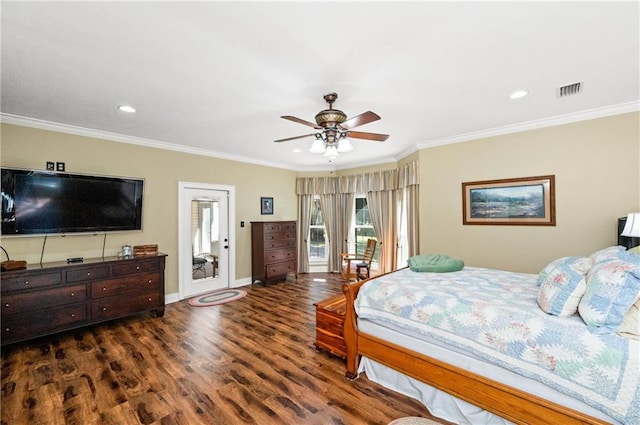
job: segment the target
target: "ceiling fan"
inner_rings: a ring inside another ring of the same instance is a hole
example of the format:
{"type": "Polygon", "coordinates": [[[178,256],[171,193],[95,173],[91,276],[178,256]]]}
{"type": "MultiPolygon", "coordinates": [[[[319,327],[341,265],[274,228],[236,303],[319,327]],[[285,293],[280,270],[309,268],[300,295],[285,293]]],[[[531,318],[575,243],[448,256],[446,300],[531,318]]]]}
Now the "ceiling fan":
{"type": "Polygon", "coordinates": [[[333,109],[333,104],[339,96],[332,92],[323,96],[324,100],[329,104],[329,109],[321,110],[315,117],[316,124],[293,116],[282,116],[281,118],[285,119],[311,127],[319,131],[317,132],[283,139],[275,140],[275,142],[284,142],[312,136],[316,137],[310,150],[313,153],[322,153],[331,159],[337,157],[339,153],[348,152],[354,149],[347,138],[354,138],[382,142],[387,140],[390,135],[366,132],[354,131],[350,129],[381,119],[378,115],[373,112],[369,111],[348,119],[345,113],[341,110],[333,109]]]}

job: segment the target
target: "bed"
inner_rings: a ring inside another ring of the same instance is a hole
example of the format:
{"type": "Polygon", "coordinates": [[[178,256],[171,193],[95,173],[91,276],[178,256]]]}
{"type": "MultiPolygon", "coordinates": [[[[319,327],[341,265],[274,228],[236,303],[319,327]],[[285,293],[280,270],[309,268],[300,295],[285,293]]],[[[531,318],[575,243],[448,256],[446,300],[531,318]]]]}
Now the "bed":
{"type": "Polygon", "coordinates": [[[369,379],[422,401],[433,415],[461,424],[635,424],[640,423],[640,341],[633,335],[619,333],[621,320],[627,322],[633,307],[640,303],[640,256],[629,255],[619,247],[611,247],[587,257],[567,257],[554,261],[538,275],[468,267],[453,273],[416,272],[406,268],[367,280],[343,285],[347,303],[344,332],[347,349],[347,377],[355,380],[360,373],[365,373],[369,379]],[[561,305],[576,304],[567,311],[548,313],[549,306],[541,295],[550,282],[557,286],[567,269],[575,273],[571,281],[581,280],[571,292],[572,299],[559,297],[561,305]],[[603,322],[593,321],[591,306],[602,302],[602,293],[616,293],[614,305],[603,322]],[[577,273],[572,269],[579,261],[583,267],[577,273]],[[608,285],[613,281],[618,285],[614,292],[608,285]],[[610,278],[613,269],[619,274],[610,278]]]}

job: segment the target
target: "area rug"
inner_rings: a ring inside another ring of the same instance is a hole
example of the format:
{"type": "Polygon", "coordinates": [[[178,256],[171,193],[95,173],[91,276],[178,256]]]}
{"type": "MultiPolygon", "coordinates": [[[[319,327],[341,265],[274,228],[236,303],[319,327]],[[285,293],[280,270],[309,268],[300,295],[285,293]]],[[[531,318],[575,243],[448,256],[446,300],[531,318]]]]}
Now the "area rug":
{"type": "Polygon", "coordinates": [[[205,307],[223,304],[240,299],[246,296],[247,292],[241,289],[224,289],[200,295],[189,299],[189,305],[197,307],[205,307]]]}
{"type": "Polygon", "coordinates": [[[402,418],[396,419],[389,423],[388,425],[440,425],[440,423],[425,418],[417,417],[406,417],[402,418]]]}

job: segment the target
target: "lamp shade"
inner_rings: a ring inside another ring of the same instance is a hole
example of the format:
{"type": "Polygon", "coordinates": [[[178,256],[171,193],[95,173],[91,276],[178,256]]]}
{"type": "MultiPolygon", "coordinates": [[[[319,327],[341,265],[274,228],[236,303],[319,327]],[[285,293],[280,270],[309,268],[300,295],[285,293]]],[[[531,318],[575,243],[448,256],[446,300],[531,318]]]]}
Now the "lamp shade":
{"type": "Polygon", "coordinates": [[[333,145],[329,145],[331,146],[327,146],[326,150],[323,156],[328,157],[326,158],[332,159],[336,158],[338,156],[338,152],[336,147],[333,145]]]}
{"type": "Polygon", "coordinates": [[[354,149],[350,142],[348,138],[341,138],[339,142],[337,150],[337,152],[342,153],[350,152],[354,149]]]}
{"type": "Polygon", "coordinates": [[[310,149],[311,154],[312,153],[320,153],[320,154],[325,152],[325,145],[323,141],[319,139],[315,139],[310,149]]]}
{"type": "Polygon", "coordinates": [[[621,236],[630,237],[640,237],[640,213],[629,213],[624,227],[622,233],[621,231],[621,236]]]}

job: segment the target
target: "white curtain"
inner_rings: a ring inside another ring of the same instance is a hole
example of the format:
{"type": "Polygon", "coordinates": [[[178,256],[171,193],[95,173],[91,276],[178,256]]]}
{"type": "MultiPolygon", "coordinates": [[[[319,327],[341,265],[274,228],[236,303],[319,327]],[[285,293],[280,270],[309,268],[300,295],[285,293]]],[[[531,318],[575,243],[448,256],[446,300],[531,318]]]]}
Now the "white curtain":
{"type": "Polygon", "coordinates": [[[313,195],[309,194],[299,194],[298,223],[297,246],[298,256],[297,271],[300,273],[309,273],[309,252],[308,241],[311,217],[313,206],[313,195]]]}
{"type": "MultiPolygon", "coordinates": [[[[320,195],[321,207],[329,244],[328,251],[328,271],[339,271],[341,264],[340,254],[346,251],[344,244],[349,232],[356,194],[365,194],[379,248],[379,271],[384,272],[398,269],[397,256],[400,214],[403,197],[406,197],[409,255],[415,255],[419,252],[418,205],[418,163],[413,161],[397,169],[349,176],[297,178],[296,188],[299,199],[299,212],[305,208],[303,195],[320,195]]],[[[306,240],[309,230],[303,229],[301,224],[301,232],[306,240]]]]}

